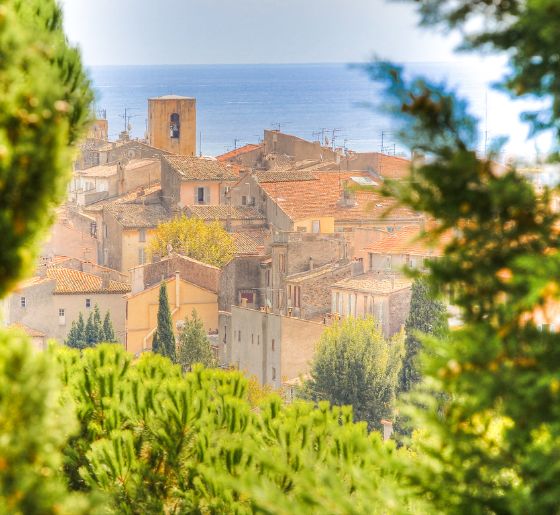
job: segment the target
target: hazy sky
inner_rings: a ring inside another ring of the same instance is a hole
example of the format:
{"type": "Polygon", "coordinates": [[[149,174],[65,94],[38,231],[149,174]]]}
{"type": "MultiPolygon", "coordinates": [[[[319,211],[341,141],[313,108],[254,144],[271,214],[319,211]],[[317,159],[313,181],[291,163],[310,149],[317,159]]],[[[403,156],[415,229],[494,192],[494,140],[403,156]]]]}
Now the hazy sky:
{"type": "Polygon", "coordinates": [[[88,65],[117,64],[285,63],[290,62],[347,62],[364,61],[374,54],[400,61],[448,61],[452,59],[453,40],[416,28],[417,18],[411,5],[381,0],[63,0],[66,29],[72,41],[79,44],[88,65]]]}

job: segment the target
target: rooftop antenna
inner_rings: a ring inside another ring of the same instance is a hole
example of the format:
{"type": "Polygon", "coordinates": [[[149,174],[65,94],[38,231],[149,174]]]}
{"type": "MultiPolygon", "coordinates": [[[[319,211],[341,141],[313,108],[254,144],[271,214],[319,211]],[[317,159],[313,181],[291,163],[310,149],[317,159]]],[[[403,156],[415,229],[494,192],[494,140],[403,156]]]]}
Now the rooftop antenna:
{"type": "Polygon", "coordinates": [[[119,116],[124,119],[124,131],[126,132],[131,129],[130,128],[130,119],[140,115],[133,115],[129,114],[131,110],[133,110],[140,109],[135,107],[129,108],[125,107],[124,110],[124,114],[119,116]]]}
{"type": "Polygon", "coordinates": [[[333,128],[332,131],[332,135],[331,142],[333,151],[335,149],[335,145],[336,133],[341,131],[341,129],[335,128],[333,128]]]}
{"type": "Polygon", "coordinates": [[[202,157],[202,133],[203,132],[199,131],[199,157],[202,157]]]}

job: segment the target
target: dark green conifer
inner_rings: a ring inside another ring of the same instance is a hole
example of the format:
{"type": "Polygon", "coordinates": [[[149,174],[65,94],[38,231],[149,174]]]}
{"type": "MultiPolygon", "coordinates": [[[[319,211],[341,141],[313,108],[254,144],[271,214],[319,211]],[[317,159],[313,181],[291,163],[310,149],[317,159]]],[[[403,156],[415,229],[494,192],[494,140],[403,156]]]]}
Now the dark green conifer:
{"type": "Polygon", "coordinates": [[[117,342],[115,335],[113,326],[111,320],[109,311],[107,311],[103,323],[103,337],[101,341],[110,343],[117,342]]]}
{"type": "Polygon", "coordinates": [[[152,347],[152,351],[166,356],[174,362],[176,358],[176,347],[175,336],[173,330],[173,323],[168,299],[166,283],[162,281],[159,293],[159,303],[157,319],[157,328],[152,347]]]}

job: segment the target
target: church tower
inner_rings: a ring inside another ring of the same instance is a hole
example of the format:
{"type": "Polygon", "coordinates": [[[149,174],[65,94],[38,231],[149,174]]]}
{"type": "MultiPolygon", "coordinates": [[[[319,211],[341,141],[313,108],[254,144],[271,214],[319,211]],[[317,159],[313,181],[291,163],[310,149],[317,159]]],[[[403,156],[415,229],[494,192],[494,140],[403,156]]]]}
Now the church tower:
{"type": "Polygon", "coordinates": [[[196,155],[196,102],[195,98],[172,95],[148,98],[148,142],[151,146],[177,154],[191,156],[196,155]]]}

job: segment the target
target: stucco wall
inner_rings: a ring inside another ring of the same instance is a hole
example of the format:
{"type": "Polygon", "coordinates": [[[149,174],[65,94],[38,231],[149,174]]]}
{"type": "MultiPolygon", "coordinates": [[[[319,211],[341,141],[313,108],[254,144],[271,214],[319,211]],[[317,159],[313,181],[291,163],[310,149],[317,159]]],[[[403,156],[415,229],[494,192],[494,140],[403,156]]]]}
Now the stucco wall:
{"type": "MultiPolygon", "coordinates": [[[[175,332],[177,322],[184,320],[187,315],[190,317],[193,309],[196,309],[198,315],[202,320],[207,331],[216,331],[218,327],[218,317],[217,294],[200,288],[182,280],[178,281],[180,285],[178,310],[176,300],[176,282],[173,278],[167,281],[167,291],[175,332]]],[[[157,315],[159,304],[159,286],[155,285],[147,290],[127,297],[127,335],[126,342],[127,350],[133,353],[137,353],[151,347],[151,336],[146,343],[148,347],[144,347],[144,339],[157,325],[157,315]]]]}
{"type": "Polygon", "coordinates": [[[65,341],[73,320],[77,320],[80,312],[84,315],[85,322],[96,304],[98,304],[103,319],[105,315],[105,311],[109,310],[116,336],[119,341],[124,342],[125,336],[125,313],[126,303],[122,294],[77,294],[73,295],[53,294],[54,281],[45,281],[45,282],[17,292],[10,296],[9,303],[9,323],[20,323],[44,333],[47,338],[53,338],[61,342],[65,341]],[[65,309],[64,325],[59,322],[59,309],[65,309]],[[21,296],[26,297],[26,308],[21,307],[21,296]],[[91,308],[86,308],[86,299],[90,299],[91,308]]]}
{"type": "Polygon", "coordinates": [[[319,142],[312,142],[304,140],[298,137],[271,130],[264,130],[264,154],[275,152],[291,156],[297,161],[312,159],[316,159],[324,161],[337,161],[339,155],[328,148],[322,147],[319,142]]]}

